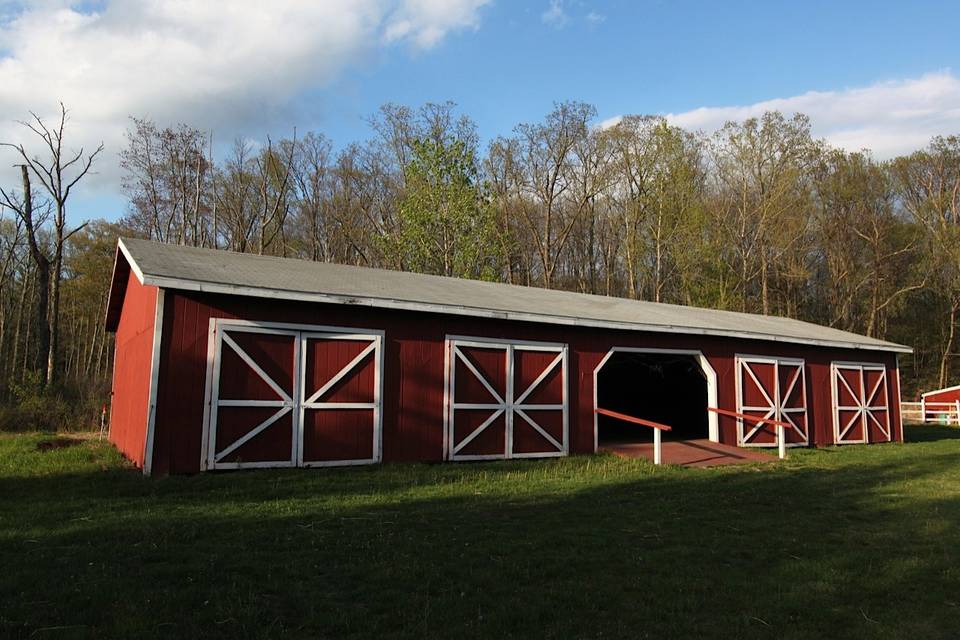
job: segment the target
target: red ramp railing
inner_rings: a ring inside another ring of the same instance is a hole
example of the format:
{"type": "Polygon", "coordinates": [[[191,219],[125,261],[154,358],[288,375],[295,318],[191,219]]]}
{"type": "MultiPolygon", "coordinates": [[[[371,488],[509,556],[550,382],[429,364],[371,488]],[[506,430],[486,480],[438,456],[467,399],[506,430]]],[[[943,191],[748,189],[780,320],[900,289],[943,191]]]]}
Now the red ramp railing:
{"type": "MultiPolygon", "coordinates": [[[[662,460],[662,449],[661,432],[673,430],[671,426],[602,408],[596,408],[595,413],[630,423],[648,427],[654,429],[654,463],[660,465],[662,460]]],[[[766,423],[776,427],[779,457],[784,460],[786,454],[785,449],[785,429],[796,429],[795,425],[785,421],[748,415],[738,412],[708,406],[707,410],[715,413],[748,421],[755,424],[766,423]]]]}
{"type": "Polygon", "coordinates": [[[785,428],[796,429],[794,425],[788,422],[773,419],[747,415],[742,413],[713,407],[708,407],[708,411],[727,416],[749,421],[755,424],[766,423],[776,427],[777,431],[778,450],[779,456],[782,460],[786,457],[785,436],[785,428]]]}
{"type": "Polygon", "coordinates": [[[658,466],[662,461],[662,448],[661,433],[664,431],[671,431],[672,427],[668,425],[636,417],[606,409],[598,408],[594,411],[598,414],[626,422],[648,427],[654,429],[654,463],[658,466]]]}

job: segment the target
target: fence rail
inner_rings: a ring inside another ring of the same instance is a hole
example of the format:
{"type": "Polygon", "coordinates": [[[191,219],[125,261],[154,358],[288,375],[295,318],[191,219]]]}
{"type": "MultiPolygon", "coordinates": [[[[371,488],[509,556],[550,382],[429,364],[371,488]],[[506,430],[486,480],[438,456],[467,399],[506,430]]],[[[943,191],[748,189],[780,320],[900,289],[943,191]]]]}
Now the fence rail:
{"type": "Polygon", "coordinates": [[[960,400],[952,402],[901,402],[901,414],[904,422],[923,423],[931,423],[951,425],[960,425],[960,400]]]}

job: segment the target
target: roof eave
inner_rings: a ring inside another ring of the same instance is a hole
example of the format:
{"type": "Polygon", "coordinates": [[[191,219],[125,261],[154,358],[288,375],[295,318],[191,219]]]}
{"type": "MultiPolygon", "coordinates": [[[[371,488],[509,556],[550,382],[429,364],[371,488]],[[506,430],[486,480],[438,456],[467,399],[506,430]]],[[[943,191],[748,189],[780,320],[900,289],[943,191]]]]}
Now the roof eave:
{"type": "Polygon", "coordinates": [[[439,313],[496,319],[620,330],[725,337],[809,345],[822,347],[903,353],[913,353],[913,348],[893,343],[875,344],[789,337],[755,332],[722,330],[665,325],[633,323],[491,309],[458,305],[449,305],[373,297],[341,295],[246,286],[165,277],[141,273],[132,260],[131,266],[142,283],[162,288],[286,300],[354,305],[433,313],[439,313]]]}
{"type": "Polygon", "coordinates": [[[926,392],[921,394],[921,397],[925,397],[931,395],[952,391],[960,390],[960,385],[956,385],[947,387],[926,392]]]}

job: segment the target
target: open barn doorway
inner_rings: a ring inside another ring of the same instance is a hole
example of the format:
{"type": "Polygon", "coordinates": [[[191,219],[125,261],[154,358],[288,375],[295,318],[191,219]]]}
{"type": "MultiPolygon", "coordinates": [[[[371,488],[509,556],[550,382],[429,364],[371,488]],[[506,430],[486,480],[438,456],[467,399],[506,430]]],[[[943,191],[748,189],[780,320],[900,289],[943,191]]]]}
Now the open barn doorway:
{"type": "MultiPolygon", "coordinates": [[[[664,440],[718,440],[716,417],[707,408],[716,405],[716,376],[706,359],[699,352],[655,350],[643,350],[622,348],[611,350],[595,371],[595,407],[671,426],[671,431],[662,433],[664,440]]],[[[596,415],[596,443],[598,448],[635,443],[653,442],[653,429],[605,415],[596,415]]]]}

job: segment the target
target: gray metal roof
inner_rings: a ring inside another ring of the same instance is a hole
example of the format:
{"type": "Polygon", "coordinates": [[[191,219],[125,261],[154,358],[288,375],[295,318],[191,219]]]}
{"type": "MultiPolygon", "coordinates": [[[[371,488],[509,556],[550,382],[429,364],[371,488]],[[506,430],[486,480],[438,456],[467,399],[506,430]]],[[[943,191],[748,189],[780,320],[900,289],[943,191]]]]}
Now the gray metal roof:
{"type": "MultiPolygon", "coordinates": [[[[909,347],[793,319],[715,310],[521,286],[453,278],[172,245],[136,239],[122,239],[119,248],[142,283],[166,288],[262,297],[358,305],[570,325],[670,333],[712,335],[836,347],[910,353],[909,347]]],[[[112,300],[111,309],[120,301],[112,300]]]]}

